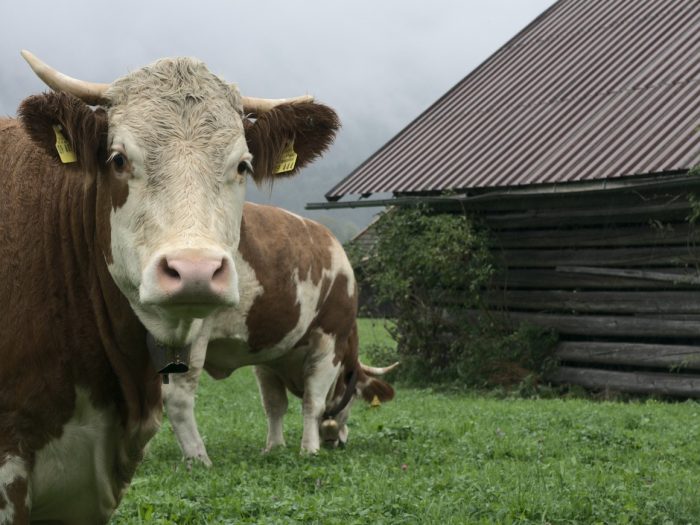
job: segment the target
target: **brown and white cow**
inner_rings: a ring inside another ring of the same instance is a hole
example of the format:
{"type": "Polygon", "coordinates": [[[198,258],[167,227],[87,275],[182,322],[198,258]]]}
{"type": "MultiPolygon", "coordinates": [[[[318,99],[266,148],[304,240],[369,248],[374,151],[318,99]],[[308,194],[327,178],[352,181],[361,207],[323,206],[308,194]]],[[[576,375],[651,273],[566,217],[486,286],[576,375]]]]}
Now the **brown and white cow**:
{"type": "Polygon", "coordinates": [[[239,367],[253,364],[268,422],[267,450],[284,444],[282,419],[287,409],[287,390],[302,398],[303,421],[302,452],[316,453],[322,441],[334,446],[347,440],[347,419],[352,400],[357,394],[369,402],[376,396],[383,401],[390,400],[394,394],[392,387],[376,377],[390,370],[363,366],[358,359],[357,308],[357,291],[353,271],[342,246],[324,226],[281,209],[247,203],[243,211],[240,242],[234,260],[239,276],[240,303],[235,307],[219,311],[206,321],[200,337],[193,346],[190,372],[173,378],[170,385],[164,385],[166,409],[185,458],[211,465],[194,419],[194,395],[202,368],[217,380],[226,377],[239,367]]]}
{"type": "Polygon", "coordinates": [[[298,156],[296,170],[317,156],[331,142],[338,125],[334,111],[306,100],[295,103],[247,99],[194,58],[163,59],[107,85],[82,82],[57,72],[25,53],[35,71],[57,92],[30,97],[21,103],[19,120],[0,119],[0,418],[0,525],[39,522],[87,524],[105,523],[117,505],[143,454],[144,447],[159,427],[162,409],[160,379],[147,351],[147,335],[160,348],[179,348],[190,343],[201,328],[202,319],[222,308],[239,304],[239,278],[249,270],[237,266],[246,179],[269,180],[284,148],[292,141],[298,156]],[[57,148],[70,157],[68,165],[59,163],[57,148]],[[256,113],[257,121],[245,117],[256,113]]]}

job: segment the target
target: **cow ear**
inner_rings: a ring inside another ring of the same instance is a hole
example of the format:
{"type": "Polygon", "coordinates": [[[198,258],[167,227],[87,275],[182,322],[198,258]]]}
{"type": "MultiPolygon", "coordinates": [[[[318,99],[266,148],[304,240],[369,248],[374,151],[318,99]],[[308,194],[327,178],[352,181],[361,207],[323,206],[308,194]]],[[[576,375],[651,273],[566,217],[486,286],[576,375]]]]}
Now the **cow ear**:
{"type": "Polygon", "coordinates": [[[32,140],[53,158],[60,162],[68,160],[70,164],[75,162],[83,169],[92,173],[96,171],[105,151],[107,130],[107,114],[101,107],[94,110],[74,96],[64,93],[46,93],[28,97],[20,105],[18,113],[23,126],[32,140]],[[67,141],[67,145],[56,145],[62,138],[67,141]],[[63,159],[59,154],[59,148],[63,150],[63,159]],[[74,152],[74,160],[71,158],[70,151],[74,152]],[[56,129],[61,134],[57,137],[56,129]],[[69,154],[65,156],[67,148],[69,154]]]}
{"type": "Polygon", "coordinates": [[[305,102],[299,103],[282,104],[260,115],[255,120],[245,119],[247,147],[253,156],[253,177],[257,185],[282,177],[292,176],[305,166],[321,155],[333,141],[340,124],[337,114],[330,108],[321,104],[305,102]],[[290,145],[297,156],[293,168],[277,173],[284,152],[290,145]]]}
{"type": "Polygon", "coordinates": [[[363,398],[368,402],[372,402],[375,397],[381,402],[391,401],[394,398],[395,392],[392,386],[386,382],[380,379],[372,377],[369,377],[366,382],[358,383],[358,387],[363,398]]]}

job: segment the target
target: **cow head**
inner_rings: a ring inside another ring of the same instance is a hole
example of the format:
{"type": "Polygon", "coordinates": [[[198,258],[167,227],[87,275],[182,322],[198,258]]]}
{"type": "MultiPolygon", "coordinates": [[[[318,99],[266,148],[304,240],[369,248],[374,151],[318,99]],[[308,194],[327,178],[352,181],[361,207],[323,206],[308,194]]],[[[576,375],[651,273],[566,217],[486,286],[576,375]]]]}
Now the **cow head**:
{"type": "Polygon", "coordinates": [[[164,344],[185,344],[192,336],[192,320],[206,317],[218,307],[236,305],[239,300],[237,271],[232,257],[238,246],[247,178],[252,177],[257,184],[272,180],[284,149],[291,144],[298,157],[294,168],[281,175],[291,175],[322,152],[329,145],[339,124],[334,111],[310,101],[311,97],[273,101],[242,97],[237,89],[211,73],[201,61],[188,58],[163,59],[108,84],[95,84],[73,79],[54,70],[26,51],[22,53],[34,70],[56,92],[27,98],[20,108],[20,115],[31,137],[56,159],[57,132],[69,143],[94,195],[94,239],[113,279],[147,329],[164,344]]]}
{"type": "Polygon", "coordinates": [[[347,444],[349,431],[347,424],[351,407],[356,397],[361,397],[372,406],[392,400],[395,393],[393,387],[380,377],[399,366],[398,362],[386,367],[375,367],[366,365],[357,360],[358,367],[353,373],[341,375],[336,383],[334,394],[326,407],[326,412],[319,422],[319,435],[321,444],[326,448],[332,448],[343,447],[347,444]]]}

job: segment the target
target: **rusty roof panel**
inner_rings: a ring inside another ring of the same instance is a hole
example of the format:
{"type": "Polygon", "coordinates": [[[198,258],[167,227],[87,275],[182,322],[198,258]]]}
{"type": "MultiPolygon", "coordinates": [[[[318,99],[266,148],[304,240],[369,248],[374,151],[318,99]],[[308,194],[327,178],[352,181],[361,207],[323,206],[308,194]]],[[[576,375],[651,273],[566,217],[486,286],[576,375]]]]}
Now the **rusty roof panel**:
{"type": "Polygon", "coordinates": [[[700,160],[700,0],[560,0],[485,62],[443,96],[326,195],[331,201],[346,195],[385,192],[422,192],[583,181],[689,169],[700,160]]]}

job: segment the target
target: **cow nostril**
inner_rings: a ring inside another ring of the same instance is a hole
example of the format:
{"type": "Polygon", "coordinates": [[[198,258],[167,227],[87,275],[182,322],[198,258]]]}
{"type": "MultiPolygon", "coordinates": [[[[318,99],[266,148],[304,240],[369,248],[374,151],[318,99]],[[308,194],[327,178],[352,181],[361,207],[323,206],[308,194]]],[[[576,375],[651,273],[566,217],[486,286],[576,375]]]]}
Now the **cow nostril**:
{"type": "Polygon", "coordinates": [[[165,274],[175,279],[179,279],[180,278],[180,274],[174,269],[170,267],[166,266],[164,270],[165,274]]]}
{"type": "Polygon", "coordinates": [[[160,269],[162,274],[172,279],[177,280],[181,279],[180,273],[174,268],[169,265],[167,258],[163,258],[160,263],[160,269]]]}
{"type": "Polygon", "coordinates": [[[215,270],[212,276],[212,281],[217,281],[221,279],[226,279],[228,274],[228,264],[226,259],[222,259],[220,265],[215,270]]]}

